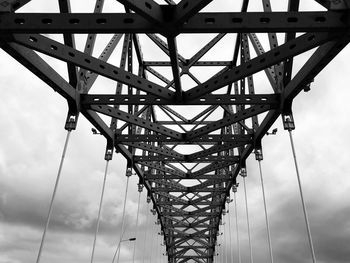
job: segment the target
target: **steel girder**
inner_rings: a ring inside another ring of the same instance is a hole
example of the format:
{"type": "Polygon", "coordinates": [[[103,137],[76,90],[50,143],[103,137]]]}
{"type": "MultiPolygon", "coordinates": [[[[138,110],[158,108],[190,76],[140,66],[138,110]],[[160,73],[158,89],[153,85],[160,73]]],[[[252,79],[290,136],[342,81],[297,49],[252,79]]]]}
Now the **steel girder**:
{"type": "Polygon", "coordinates": [[[161,25],[155,24],[138,14],[133,13],[119,14],[108,13],[104,14],[87,14],[83,13],[65,14],[50,13],[50,14],[31,13],[25,14],[10,13],[2,15],[4,20],[0,25],[0,33],[10,32],[19,33],[129,33],[160,33],[165,36],[169,34],[174,35],[184,33],[256,33],[279,32],[329,32],[330,29],[337,31],[346,30],[348,22],[347,11],[339,13],[339,11],[327,11],[325,12],[273,12],[269,13],[261,12],[235,13],[200,13],[195,15],[184,24],[178,27],[165,23],[161,25]]]}
{"type": "Polygon", "coordinates": [[[103,0],[96,0],[94,13],[71,13],[69,0],[59,0],[59,13],[14,13],[29,0],[0,1],[0,47],[26,67],[67,100],[69,106],[68,123],[73,117],[74,127],[80,113],[85,116],[107,140],[107,152],[115,150],[123,155],[128,161],[128,167],[135,170],[153,203],[165,242],[169,262],[213,262],[220,222],[233,185],[248,156],[261,147],[261,139],[281,114],[291,116],[291,107],[293,100],[313,79],[349,42],[349,1],[318,1],[328,11],[298,12],[300,1],[289,1],[288,8],[285,12],[272,12],[270,0],[262,0],[264,9],[260,12],[246,12],[250,1],[244,0],[239,12],[198,12],[215,1],[203,0],[174,2],[169,0],[163,5],[155,1],[118,0],[126,8],[118,13],[102,13],[103,0]],[[188,58],[179,51],[179,39],[185,33],[214,34],[188,58]],[[233,55],[232,60],[208,60],[203,58],[214,49],[217,44],[228,36],[234,37],[229,54],[233,55]],[[68,81],[64,78],[39,55],[44,54],[67,63],[68,81]],[[96,34],[114,33],[99,57],[92,56],[97,41],[96,34]],[[168,58],[165,62],[157,58],[143,58],[150,48],[144,47],[144,38],[148,39],[168,58]],[[95,82],[100,75],[116,83],[109,93],[101,93],[95,82]],[[293,57],[315,49],[300,70],[293,69],[293,57]],[[253,77],[261,72],[266,76],[266,84],[270,89],[268,93],[255,84],[253,77]],[[83,50],[78,50],[74,44],[79,33],[89,33],[83,50]],[[216,67],[216,73],[204,77],[193,73],[195,68],[205,72],[206,67],[216,67]],[[117,64],[110,60],[123,37],[122,52],[117,64]],[[63,41],[48,37],[44,33],[63,34],[63,41]],[[258,33],[267,34],[268,43],[262,40],[258,33]],[[283,33],[285,37],[281,44],[277,33],[283,33]],[[182,79],[186,76],[192,80],[192,86],[182,79]],[[102,115],[109,117],[109,124],[102,115]],[[167,68],[169,72],[164,74],[163,68],[167,68]]]}

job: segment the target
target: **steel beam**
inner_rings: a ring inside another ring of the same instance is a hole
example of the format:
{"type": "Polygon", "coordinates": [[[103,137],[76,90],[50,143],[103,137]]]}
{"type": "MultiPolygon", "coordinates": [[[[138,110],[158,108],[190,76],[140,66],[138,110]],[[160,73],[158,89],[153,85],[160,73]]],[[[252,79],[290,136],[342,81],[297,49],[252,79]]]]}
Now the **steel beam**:
{"type": "Polygon", "coordinates": [[[178,162],[187,163],[200,163],[219,162],[226,162],[235,163],[239,162],[240,158],[241,157],[235,156],[211,156],[200,158],[194,159],[190,159],[186,156],[177,158],[175,157],[169,157],[168,158],[166,154],[159,156],[139,156],[135,155],[134,157],[134,161],[136,162],[143,161],[162,161],[165,163],[180,163],[178,162]]]}
{"type": "Polygon", "coordinates": [[[233,124],[246,119],[248,118],[267,111],[271,109],[272,108],[268,105],[261,105],[257,106],[253,106],[244,110],[237,112],[237,113],[230,116],[225,117],[222,119],[218,121],[212,122],[212,123],[205,126],[192,131],[188,132],[185,134],[185,138],[189,140],[192,140],[198,136],[202,136],[203,135],[219,129],[233,124]]]}
{"type": "Polygon", "coordinates": [[[141,156],[137,157],[136,156],[135,154],[133,160],[136,161],[148,161],[150,157],[150,159],[155,158],[160,154],[160,158],[175,158],[179,160],[185,160],[185,155],[180,154],[177,152],[173,150],[164,147],[160,147],[150,144],[145,143],[141,141],[139,142],[126,142],[120,141],[116,138],[116,142],[136,148],[144,150],[148,152],[149,153],[154,153],[158,155],[141,156]]]}
{"type": "Polygon", "coordinates": [[[5,43],[2,47],[5,51],[13,57],[24,66],[42,80],[48,85],[56,92],[57,92],[62,96],[67,99],[69,103],[73,104],[77,103],[74,101],[79,98],[74,88],[48,64],[38,55],[33,51],[25,47],[19,45],[15,43],[5,43]]]}
{"type": "Polygon", "coordinates": [[[134,87],[146,92],[166,99],[170,99],[173,97],[173,93],[157,84],[130,73],[122,69],[100,60],[77,50],[64,45],[58,42],[40,35],[32,34],[13,34],[13,40],[18,43],[27,47],[64,61],[69,62],[116,81],[119,81],[123,83],[134,87]]]}
{"type": "MultiPolygon", "coordinates": [[[[186,174],[183,172],[177,171],[173,169],[168,168],[163,165],[157,164],[159,163],[151,162],[141,162],[141,161],[137,163],[139,164],[150,168],[152,168],[165,173],[168,174],[174,175],[178,178],[182,179],[186,177],[186,174]]],[[[163,176],[166,177],[163,179],[169,179],[171,178],[167,178],[167,175],[163,176]]]]}
{"type": "MultiPolygon", "coordinates": [[[[0,13],[3,12],[13,12],[20,8],[32,0],[0,0],[0,13]]],[[[60,0],[63,1],[65,0],[60,0]]]]}
{"type": "Polygon", "coordinates": [[[148,129],[173,138],[180,139],[183,137],[183,134],[179,133],[175,131],[160,125],[148,121],[142,118],[136,117],[131,114],[125,112],[108,106],[103,105],[99,105],[97,106],[93,105],[89,108],[95,111],[127,122],[148,129]]]}
{"type": "Polygon", "coordinates": [[[163,13],[161,6],[157,3],[152,0],[143,1],[135,0],[119,0],[117,1],[121,3],[124,5],[128,8],[132,10],[152,23],[158,24],[162,24],[164,22],[163,13]]]}
{"type": "MultiPolygon", "coordinates": [[[[269,13],[259,12],[235,13],[201,13],[194,16],[185,24],[175,33],[252,33],[275,32],[341,32],[346,31],[349,27],[349,22],[347,16],[348,11],[337,12],[333,11],[325,12],[273,12],[269,13]]],[[[165,35],[169,32],[174,33],[175,29],[164,28],[156,26],[140,15],[132,13],[112,13],[94,14],[76,13],[72,14],[42,13],[2,13],[0,16],[1,21],[0,26],[0,33],[4,34],[13,33],[106,33],[160,33],[165,35]]]]}
{"type": "Polygon", "coordinates": [[[177,27],[183,24],[187,21],[192,17],[197,14],[197,13],[211,2],[214,0],[190,0],[192,1],[187,0],[183,0],[177,4],[175,9],[174,12],[171,23],[173,27],[174,26],[177,27]]]}
{"type": "MultiPolygon", "coordinates": [[[[189,102],[183,100],[177,101],[170,101],[166,99],[160,98],[154,95],[137,95],[129,96],[125,94],[118,95],[96,94],[82,94],[81,99],[82,105],[137,105],[135,104],[144,105],[188,105],[189,102]]],[[[198,98],[190,101],[191,105],[270,105],[274,107],[280,105],[280,95],[276,94],[235,94],[229,95],[214,94],[210,95],[204,95],[198,98]]]]}
{"type": "Polygon", "coordinates": [[[231,83],[235,82],[255,73],[278,63],[290,57],[298,55],[317,46],[318,46],[337,37],[339,35],[334,35],[327,33],[307,33],[265,53],[228,71],[223,73],[216,77],[212,78],[204,83],[193,88],[184,94],[186,100],[190,101],[192,100],[219,89],[231,83]]]}
{"type": "Polygon", "coordinates": [[[339,10],[350,9],[350,0],[314,0],[316,1],[323,6],[328,9],[333,10],[339,10]]]}
{"type": "Polygon", "coordinates": [[[285,99],[287,103],[291,103],[293,98],[295,98],[298,93],[305,88],[305,86],[312,82],[315,76],[325,67],[326,67],[331,60],[349,43],[350,39],[350,34],[343,37],[333,41],[327,43],[318,48],[315,52],[299,71],[291,81],[287,85],[285,88],[285,99]]]}
{"type": "MultiPolygon", "coordinates": [[[[69,83],[74,87],[76,87],[78,83],[77,68],[71,63],[67,63],[68,74],[69,78],[69,83]]],[[[70,0],[58,0],[59,4],[60,12],[63,13],[71,13],[70,0]]],[[[75,41],[74,36],[73,34],[65,33],[63,36],[65,45],[66,45],[70,47],[75,48],[75,41]]]]}
{"type": "MultiPolygon", "coordinates": [[[[183,193],[192,193],[188,190],[171,188],[172,189],[167,188],[157,187],[153,187],[152,189],[153,191],[158,193],[159,192],[163,192],[174,193],[178,192],[183,193]]],[[[222,193],[226,192],[226,189],[210,188],[202,188],[204,189],[199,189],[192,192],[195,193],[199,193],[216,192],[214,193],[218,192],[222,193]]]]}

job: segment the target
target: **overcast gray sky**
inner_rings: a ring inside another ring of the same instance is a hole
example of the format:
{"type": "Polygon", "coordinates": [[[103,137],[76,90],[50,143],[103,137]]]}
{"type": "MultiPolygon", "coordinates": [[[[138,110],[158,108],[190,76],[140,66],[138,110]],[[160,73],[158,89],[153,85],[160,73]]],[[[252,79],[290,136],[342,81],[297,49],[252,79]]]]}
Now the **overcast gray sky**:
{"type": "MultiPolygon", "coordinates": [[[[66,132],[63,128],[66,116],[67,108],[65,100],[0,49],[2,104],[0,107],[0,263],[14,263],[35,262],[61,155],[66,132]]],[[[297,130],[293,132],[317,259],[319,263],[331,262],[336,263],[350,262],[350,179],[349,123],[350,74],[347,63],[350,56],[350,48],[346,47],[313,82],[309,93],[300,93],[293,106],[297,130]]],[[[99,199],[103,179],[105,140],[100,136],[91,134],[89,122],[81,117],[76,131],[72,134],[42,258],[42,262],[56,263],[61,262],[73,263],[87,262],[90,258],[99,199]]],[[[279,118],[274,126],[278,128],[277,136],[266,136],[263,141],[264,161],[262,161],[275,262],[311,262],[288,134],[283,129],[279,118]]],[[[95,262],[111,262],[119,235],[123,197],[125,189],[125,162],[122,157],[115,155],[110,165],[102,214],[101,231],[98,237],[95,262]]],[[[137,236],[137,262],[159,259],[163,247],[159,246],[160,241],[154,217],[149,214],[144,192],[141,199],[141,223],[143,231],[148,231],[146,242],[142,230],[136,233],[134,228],[137,206],[137,178],[133,175],[130,180],[129,197],[127,203],[127,237],[137,236]],[[149,215],[149,223],[145,224],[149,215]]],[[[256,161],[252,155],[248,162],[248,174],[247,183],[254,257],[261,262],[269,262],[261,189],[256,161]]],[[[237,196],[242,260],[248,262],[248,246],[242,184],[239,178],[240,185],[237,196]]],[[[39,10],[54,11],[56,6],[45,1],[33,0],[27,11],[39,10]]],[[[121,262],[132,262],[132,244],[122,246],[121,262]]],[[[231,216],[232,249],[237,256],[237,246],[235,240],[233,209],[232,206],[226,220],[231,216]]],[[[230,246],[228,233],[224,244],[225,250],[221,253],[228,253],[230,246]]],[[[86,1],[85,10],[91,10],[95,1],[86,1]]],[[[311,1],[305,1],[305,9],[315,8],[311,1]]],[[[65,66],[57,62],[57,69],[63,71],[65,66]]],[[[112,5],[112,1],[106,1],[106,5],[112,5]]],[[[76,4],[82,1],[71,1],[76,4]]]]}

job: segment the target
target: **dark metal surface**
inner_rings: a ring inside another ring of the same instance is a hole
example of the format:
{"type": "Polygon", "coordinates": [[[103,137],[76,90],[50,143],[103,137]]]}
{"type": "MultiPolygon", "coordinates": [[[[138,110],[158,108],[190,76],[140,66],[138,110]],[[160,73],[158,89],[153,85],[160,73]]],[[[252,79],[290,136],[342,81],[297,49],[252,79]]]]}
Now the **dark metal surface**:
{"type": "Polygon", "coordinates": [[[145,186],[154,206],[166,246],[169,262],[213,262],[219,226],[227,198],[239,172],[250,154],[261,147],[261,139],[281,114],[291,114],[292,101],[350,41],[349,1],[319,1],[328,11],[299,12],[299,1],[289,1],[287,11],[273,13],[270,0],[263,0],[262,12],[246,12],[249,8],[248,1],[243,1],[243,6],[236,8],[242,12],[199,12],[215,1],[202,0],[163,1],[169,4],[160,5],[155,1],[118,0],[126,9],[118,13],[102,13],[103,1],[97,0],[93,13],[71,13],[69,0],[59,0],[59,13],[13,13],[28,1],[13,1],[0,1],[0,46],[4,50],[66,99],[70,110],[68,116],[76,120],[80,114],[86,117],[107,140],[107,151],[113,149],[124,156],[145,186]],[[196,33],[207,36],[191,56],[181,54],[179,46],[183,46],[181,36],[196,33]],[[40,56],[41,53],[67,63],[67,81],[40,56]],[[219,58],[203,59],[222,41],[231,36],[231,50],[214,51],[226,54],[224,60],[219,58]],[[98,34],[114,34],[98,57],[93,56],[98,34]],[[302,67],[297,71],[293,69],[293,58],[309,50],[313,52],[302,67]],[[79,33],[89,33],[83,50],[78,50],[74,44],[79,33]],[[115,84],[100,91],[96,81],[100,75],[115,84]],[[163,60],[143,55],[153,48],[166,56],[163,60]],[[265,83],[267,89],[263,90],[253,80],[257,74],[266,78],[265,83]],[[123,48],[117,62],[110,60],[121,41],[123,48]],[[43,33],[63,34],[63,42],[58,41],[43,33]],[[217,73],[207,74],[205,69],[215,67],[217,73]],[[153,44],[152,48],[146,46],[145,39],[153,44]],[[201,76],[194,74],[195,69],[200,70],[201,76]],[[190,86],[184,77],[193,82],[190,86]],[[282,38],[276,33],[284,33],[282,38]],[[266,35],[264,40],[261,33],[266,35]]]}

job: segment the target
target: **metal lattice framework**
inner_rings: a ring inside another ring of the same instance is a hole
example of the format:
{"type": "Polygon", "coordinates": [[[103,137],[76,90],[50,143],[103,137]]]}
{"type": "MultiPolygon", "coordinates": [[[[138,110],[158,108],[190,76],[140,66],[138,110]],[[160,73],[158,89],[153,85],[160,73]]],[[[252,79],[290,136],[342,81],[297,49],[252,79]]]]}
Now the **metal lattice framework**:
{"type": "Polygon", "coordinates": [[[287,10],[273,13],[269,0],[260,0],[261,12],[247,12],[249,0],[244,0],[235,12],[206,12],[201,10],[216,1],[208,0],[155,1],[151,0],[119,0],[115,3],[124,9],[117,13],[102,13],[104,0],[97,0],[94,13],[71,13],[69,0],[59,0],[59,13],[26,13],[14,12],[31,0],[0,0],[0,47],[31,71],[67,100],[69,107],[66,129],[75,129],[79,114],[84,115],[107,140],[106,159],[110,158],[114,150],[122,154],[128,161],[127,168],[135,171],[146,188],[161,227],[168,255],[169,262],[212,262],[220,222],[227,199],[240,171],[245,168],[245,161],[250,154],[261,150],[261,140],[278,117],[282,116],[285,126],[293,125],[292,106],[293,99],[303,90],[307,90],[316,75],[348,44],[350,37],[349,0],[317,0],[327,11],[299,12],[299,0],[289,0],[287,10]],[[207,40],[198,45],[196,53],[188,58],[178,52],[179,39],[185,34],[205,35],[207,40]],[[230,48],[219,52],[225,52],[227,60],[213,60],[203,59],[220,41],[231,36],[230,48]],[[48,64],[40,54],[50,56],[66,63],[68,70],[68,81],[48,64]],[[93,55],[97,34],[114,34],[99,56],[93,55]],[[145,58],[150,48],[142,48],[146,40],[166,56],[165,60],[145,58]],[[114,88],[107,92],[95,83],[99,75],[114,82],[114,88]],[[307,51],[311,51],[307,61],[299,68],[293,67],[293,58],[307,51]],[[84,49],[79,51],[75,45],[75,34],[88,34],[84,49]],[[58,40],[45,34],[63,34],[63,41],[58,40]],[[256,74],[265,84],[256,85],[252,77],[256,74]],[[118,47],[120,52],[117,62],[110,62],[118,47]],[[207,68],[214,69],[211,76],[207,68]],[[194,72],[202,72],[198,77],[194,72]]]}

